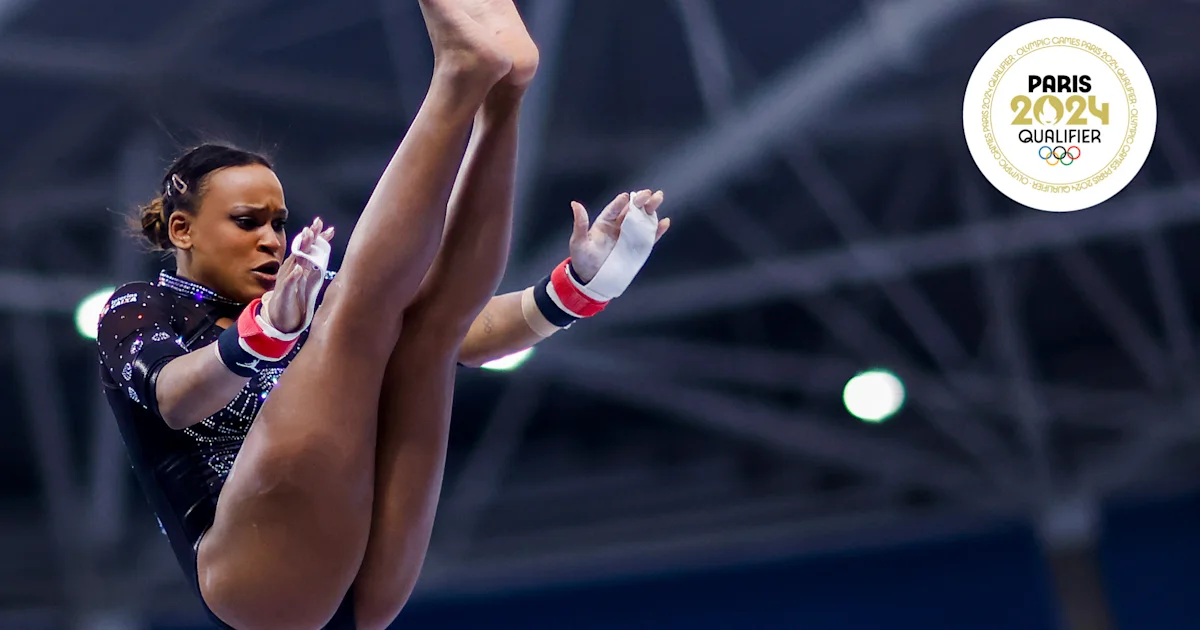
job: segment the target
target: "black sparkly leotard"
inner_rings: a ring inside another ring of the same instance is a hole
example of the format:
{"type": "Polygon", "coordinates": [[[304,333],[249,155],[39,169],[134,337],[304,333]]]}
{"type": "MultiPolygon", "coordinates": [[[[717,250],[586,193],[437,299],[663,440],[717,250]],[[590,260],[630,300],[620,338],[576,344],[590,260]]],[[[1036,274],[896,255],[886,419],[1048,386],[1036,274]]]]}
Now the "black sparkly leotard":
{"type": "MultiPolygon", "coordinates": [[[[169,428],[157,410],[155,386],[159,372],[170,360],[212,344],[220,333],[219,318],[236,319],[246,305],[227,299],[205,287],[164,271],[155,283],[137,282],[120,286],[102,312],[98,332],[102,384],[126,446],[135,473],[191,585],[199,596],[195,551],[200,538],[213,522],[217,500],[231,467],[258,412],[284,370],[308,338],[305,332],[287,358],[261,371],[221,411],[182,431],[169,428]]],[[[351,597],[326,628],[353,628],[351,597]]],[[[221,628],[226,626],[211,616],[221,628]]]]}

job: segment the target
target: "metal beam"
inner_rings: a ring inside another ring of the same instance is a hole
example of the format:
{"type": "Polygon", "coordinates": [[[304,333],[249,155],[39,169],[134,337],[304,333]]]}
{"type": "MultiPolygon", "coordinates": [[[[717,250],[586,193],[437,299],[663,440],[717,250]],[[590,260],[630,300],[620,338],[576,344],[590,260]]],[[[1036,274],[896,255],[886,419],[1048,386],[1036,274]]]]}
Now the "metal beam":
{"type": "Polygon", "coordinates": [[[111,178],[96,178],[64,182],[39,188],[10,190],[0,198],[0,224],[8,234],[23,233],[24,229],[48,223],[52,224],[68,219],[96,218],[111,199],[111,178]]]}
{"type": "MultiPolygon", "coordinates": [[[[800,144],[783,150],[785,161],[794,175],[815,200],[817,206],[845,243],[854,243],[876,238],[876,233],[866,216],[845,187],[815,153],[800,144]]],[[[967,363],[968,354],[950,325],[908,277],[900,276],[878,283],[878,287],[891,303],[929,355],[944,370],[967,363]]],[[[858,256],[858,262],[862,267],[878,271],[894,266],[896,262],[885,256],[886,250],[870,250],[851,247],[847,250],[858,256]]]]}
{"type": "MultiPolygon", "coordinates": [[[[1195,334],[1191,322],[1191,314],[1184,298],[1186,294],[1171,258],[1171,252],[1162,231],[1148,224],[1140,233],[1141,243],[1155,298],[1168,342],[1168,350],[1176,370],[1181,373],[1194,371],[1196,362],[1195,334]]],[[[1200,160],[1183,139],[1186,138],[1170,110],[1159,106],[1158,123],[1161,150],[1178,181],[1192,181],[1200,177],[1200,160]]],[[[1136,212],[1150,221],[1159,210],[1154,205],[1145,204],[1136,212]]]]}
{"type": "MultiPolygon", "coordinates": [[[[568,131],[561,135],[556,133],[554,142],[546,146],[541,168],[543,176],[575,175],[613,172],[622,168],[629,155],[649,155],[675,139],[672,135],[659,132],[595,135],[573,131],[568,131]]],[[[313,164],[313,170],[318,176],[321,183],[341,189],[359,190],[372,188],[394,152],[394,145],[381,145],[336,153],[321,163],[313,164]]],[[[570,225],[570,215],[568,211],[563,225],[570,225]]]]}
{"type": "Polygon", "coordinates": [[[1193,394],[1179,400],[1167,399],[1121,411],[1127,418],[1126,422],[1139,425],[1143,429],[1132,439],[1090,452],[1077,476],[1077,485],[1081,491],[1096,496],[1103,496],[1128,489],[1144,482],[1160,465],[1170,460],[1169,456],[1175,449],[1193,442],[1200,437],[1200,398],[1193,394]]]}
{"type": "Polygon", "coordinates": [[[1158,191],[1121,197],[1083,212],[1064,214],[1027,212],[1008,217],[919,234],[855,243],[846,247],[770,261],[757,262],[734,269],[635,283],[622,299],[616,301],[590,325],[590,329],[636,324],[737,308],[774,299],[823,293],[834,287],[888,279],[969,264],[991,255],[999,260],[1109,238],[1123,238],[1150,223],[1160,229],[1200,221],[1200,184],[1189,183],[1158,191]],[[865,268],[858,263],[859,257],[852,249],[882,250],[874,255],[884,256],[896,264],[886,268],[865,268]],[[1158,210],[1150,220],[1133,212],[1143,204],[1155,204],[1158,210]],[[991,237],[981,246],[971,234],[978,230],[987,232],[991,237]]]}
{"type": "MultiPolygon", "coordinates": [[[[0,186],[0,191],[8,193],[20,186],[27,186],[31,182],[45,182],[46,175],[56,172],[53,166],[74,148],[88,142],[102,125],[119,110],[118,104],[111,100],[98,103],[91,99],[83,99],[67,105],[42,124],[36,135],[27,142],[27,150],[23,151],[21,160],[17,161],[14,167],[6,171],[0,186]]],[[[64,191],[78,192],[73,184],[63,184],[64,191]]],[[[110,186],[105,188],[104,201],[111,197],[110,186]]]]}
{"type": "Polygon", "coordinates": [[[674,0],[671,4],[681,23],[691,59],[693,71],[704,104],[710,119],[719,119],[728,113],[734,106],[733,96],[735,89],[730,53],[711,0],[674,0]]]}
{"type": "MultiPolygon", "coordinates": [[[[693,70],[710,117],[724,117],[733,101],[729,51],[709,3],[680,0],[674,4],[682,21],[692,57],[693,70]]],[[[869,320],[845,305],[830,299],[809,299],[800,305],[819,319],[833,335],[864,356],[881,355],[896,368],[911,369],[912,360],[872,325],[869,320]]],[[[943,370],[965,362],[966,354],[949,327],[912,285],[880,284],[943,370]]],[[[817,160],[808,160],[809,164],[798,164],[809,155],[794,150],[784,154],[797,176],[817,199],[826,216],[848,241],[863,238],[870,230],[866,220],[833,176],[817,160]]],[[[1006,480],[1002,443],[981,424],[960,422],[953,415],[934,412],[929,419],[973,456],[1001,482],[1006,480]]],[[[717,224],[717,231],[733,242],[743,255],[753,260],[772,255],[780,249],[774,238],[744,216],[733,222],[709,214],[710,219],[717,224]]],[[[958,412],[966,407],[948,388],[938,387],[937,394],[958,412]]],[[[887,260],[867,259],[867,263],[889,264],[887,260]]]]}
{"type": "MultiPolygon", "coordinates": [[[[891,66],[881,62],[895,46],[881,39],[872,20],[863,18],[816,47],[812,53],[785,69],[774,82],[765,86],[743,107],[717,124],[705,128],[673,150],[668,151],[646,172],[634,177],[633,181],[653,182],[653,186],[668,192],[672,217],[681,217],[703,197],[754,164],[779,142],[789,139],[856,88],[888,73],[891,66]]],[[[989,0],[898,0],[885,7],[894,42],[922,42],[966,12],[989,4],[989,0]]],[[[513,275],[513,285],[531,282],[561,258],[561,247],[557,243],[548,246],[530,261],[529,266],[513,275]]],[[[610,200],[617,191],[603,197],[610,200]]]]}
{"type": "MultiPolygon", "coordinates": [[[[1160,229],[1145,229],[1139,236],[1155,299],[1167,340],[1167,350],[1178,373],[1190,372],[1196,368],[1195,336],[1191,323],[1191,314],[1184,298],[1187,294],[1179,277],[1178,270],[1171,259],[1171,251],[1160,229]]],[[[1151,218],[1158,208],[1145,207],[1146,217],[1151,218]]]]}
{"type": "MultiPolygon", "coordinates": [[[[221,0],[200,4],[179,15],[172,15],[166,27],[153,30],[150,39],[135,51],[115,54],[114,60],[121,57],[133,68],[134,75],[113,75],[118,82],[162,83],[171,81],[170,73],[178,70],[182,60],[188,55],[215,45],[220,33],[218,26],[242,14],[252,12],[270,0],[221,0]]],[[[39,176],[71,148],[88,142],[99,128],[120,109],[121,103],[114,95],[109,101],[98,103],[91,97],[65,108],[54,122],[44,126],[39,136],[28,144],[35,148],[20,161],[20,166],[9,173],[0,189],[5,190],[39,176]]],[[[199,83],[203,83],[209,72],[192,75],[199,83]]],[[[69,51],[64,51],[61,62],[70,62],[69,51]]],[[[15,42],[0,39],[0,49],[15,42]]],[[[20,45],[23,40],[17,38],[15,45],[20,45]]],[[[220,81],[227,77],[213,77],[220,81]]],[[[127,73],[130,68],[119,69],[127,73]]]]}
{"type": "Polygon", "coordinates": [[[498,496],[505,476],[519,448],[526,429],[541,401],[542,382],[527,377],[516,377],[507,384],[482,433],[468,456],[440,513],[439,543],[437,547],[439,557],[460,558],[469,550],[471,540],[485,511],[498,496]]]}
{"type": "MultiPolygon", "coordinates": [[[[186,72],[191,85],[223,94],[247,97],[327,110],[352,115],[388,119],[395,119],[396,108],[392,94],[386,87],[372,82],[324,76],[308,76],[276,68],[257,69],[240,66],[234,67],[209,66],[180,68],[178,72],[186,72]]],[[[102,87],[127,87],[132,90],[145,78],[137,52],[73,40],[65,41],[10,35],[0,40],[0,75],[32,77],[91,84],[102,87]]]]}
{"type": "MultiPolygon", "coordinates": [[[[1032,467],[1032,483],[1040,505],[1050,501],[1056,488],[1048,436],[1051,416],[1040,389],[1035,385],[1031,354],[1032,344],[1018,311],[1018,300],[1011,271],[1002,269],[993,255],[985,255],[979,262],[982,272],[985,301],[993,316],[996,334],[992,338],[1007,377],[1010,395],[1006,402],[1012,413],[1018,420],[1024,442],[1028,449],[1032,467]]],[[[968,220],[973,223],[986,220],[990,213],[981,189],[971,179],[959,177],[961,205],[968,220]]],[[[982,251],[990,251],[991,232],[977,230],[972,233],[977,247],[982,251]]]]}
{"type": "MultiPolygon", "coordinates": [[[[562,339],[562,350],[606,357],[606,361],[621,361],[631,370],[638,366],[649,373],[669,374],[677,381],[691,383],[711,382],[809,394],[820,397],[839,396],[847,380],[863,368],[863,362],[846,356],[822,355],[770,349],[639,336],[635,337],[605,338],[602,343],[577,343],[562,339]]],[[[1087,428],[1100,428],[1133,432],[1139,425],[1117,411],[1147,406],[1152,399],[1143,392],[1088,388],[1054,383],[1035,382],[1057,422],[1087,428]]],[[[961,412],[962,404],[946,395],[947,385],[980,408],[1003,410],[1011,404],[1011,389],[1003,378],[978,371],[957,370],[936,373],[900,370],[898,374],[913,400],[922,400],[932,413],[948,414],[961,412]]]]}
{"type": "Polygon", "coordinates": [[[11,338],[15,348],[14,361],[19,357],[20,364],[13,366],[25,404],[23,414],[31,437],[46,506],[46,518],[56,544],[57,559],[63,580],[64,598],[77,610],[85,605],[90,578],[86,561],[82,556],[85,546],[81,544],[79,526],[79,495],[71,462],[70,437],[63,401],[61,381],[56,374],[56,354],[46,319],[19,316],[12,319],[11,338]]]}
{"type": "Polygon", "coordinates": [[[561,587],[565,584],[592,583],[670,570],[684,574],[718,566],[738,566],[760,561],[771,562],[780,558],[842,550],[860,554],[865,548],[930,540],[935,537],[988,530],[1016,513],[1010,506],[995,505],[985,512],[964,514],[959,510],[921,510],[893,507],[852,511],[829,515],[795,514],[779,516],[797,502],[794,497],[710,506],[703,519],[722,524],[699,532],[689,525],[701,515],[669,519],[646,519],[617,528],[600,526],[601,532],[579,531],[567,536],[556,536],[550,541],[528,538],[520,551],[510,549],[424,574],[414,597],[496,593],[497,589],[561,587]]]}
{"type": "Polygon", "coordinates": [[[179,14],[171,14],[168,23],[157,29],[138,55],[144,74],[160,78],[174,70],[187,55],[217,46],[225,33],[220,26],[242,15],[253,12],[273,0],[210,0],[194,6],[179,14]]]}
{"type": "Polygon", "coordinates": [[[938,455],[899,443],[840,428],[836,421],[798,410],[785,411],[751,400],[722,395],[707,389],[639,378],[632,378],[621,363],[607,364],[603,357],[565,351],[539,353],[539,363],[554,365],[551,373],[556,379],[628,404],[665,413],[697,425],[825,464],[831,464],[879,478],[888,483],[913,483],[965,498],[982,485],[978,478],[938,455]]]}
{"type": "MultiPolygon", "coordinates": [[[[128,499],[127,485],[128,462],[124,446],[111,411],[103,395],[96,392],[92,415],[92,439],[89,499],[90,520],[89,537],[102,554],[118,549],[125,532],[125,509],[128,499]]],[[[131,137],[120,150],[117,178],[114,187],[114,205],[122,210],[111,214],[107,225],[110,242],[110,271],[115,277],[130,281],[142,278],[144,260],[133,246],[126,241],[124,219],[141,198],[157,188],[158,174],[158,147],[151,132],[146,130],[131,137]]]]}
{"type": "MultiPolygon", "coordinates": [[[[896,370],[911,372],[916,370],[916,362],[911,354],[880,329],[873,319],[845,301],[829,295],[816,296],[792,296],[792,303],[808,312],[839,342],[865,361],[880,362],[896,370]]],[[[936,397],[956,413],[947,414],[928,410],[928,400],[917,400],[915,405],[928,411],[925,416],[932,424],[978,462],[999,485],[1019,491],[1008,462],[1010,458],[1003,443],[987,424],[976,420],[986,415],[986,409],[973,409],[958,393],[943,385],[936,388],[936,397]]],[[[778,256],[781,248],[774,236],[747,213],[733,221],[727,213],[710,213],[705,217],[717,225],[717,232],[729,241],[745,257],[753,260],[778,256]]],[[[945,371],[952,367],[948,363],[939,366],[945,371]]],[[[768,275],[776,272],[764,268],[764,273],[768,275]]]]}
{"type": "Polygon", "coordinates": [[[99,276],[92,278],[61,275],[46,275],[22,271],[0,270],[0,310],[26,314],[40,314],[45,313],[72,314],[80,300],[104,285],[111,283],[113,279],[99,276]]]}
{"type": "MultiPolygon", "coordinates": [[[[1149,225],[1164,229],[1200,220],[1200,184],[1188,183],[1176,187],[1119,198],[1087,211],[1067,214],[1029,213],[916,235],[875,240],[823,252],[750,264],[729,270],[637,283],[589,326],[589,331],[729,309],[788,296],[819,294],[831,288],[969,264],[988,254],[1001,259],[1109,238],[1122,238],[1149,225]],[[896,266],[884,269],[863,269],[849,248],[883,248],[896,266]],[[993,236],[981,252],[970,234],[975,230],[989,231],[993,236]],[[1158,210],[1148,219],[1133,212],[1143,204],[1153,204],[1158,210]]],[[[101,276],[89,277],[37,274],[0,268],[0,311],[71,313],[80,298],[113,279],[101,276]]]]}
{"type": "MultiPolygon", "coordinates": [[[[1089,256],[1079,248],[1066,248],[1057,254],[1056,258],[1070,280],[1070,284],[1092,308],[1097,317],[1112,333],[1114,342],[1125,351],[1150,386],[1157,389],[1164,389],[1170,381],[1170,372],[1164,350],[1141,320],[1137,313],[1089,256]]],[[[1133,214],[1143,223],[1150,222],[1147,218],[1133,214]]],[[[1141,231],[1136,225],[1130,232],[1137,235],[1141,231]]]]}
{"type": "MultiPolygon", "coordinates": [[[[961,114],[961,102],[951,107],[946,104],[961,97],[961,86],[956,86],[953,91],[939,92],[935,95],[901,92],[875,103],[849,103],[838,115],[840,119],[856,121],[854,125],[824,125],[804,129],[782,139],[782,143],[807,142],[817,145],[855,143],[904,142],[926,139],[935,131],[946,128],[946,122],[961,114]]],[[[567,175],[608,173],[624,177],[629,155],[655,155],[662,151],[662,147],[677,145],[684,139],[675,134],[661,131],[630,131],[592,135],[582,130],[564,130],[546,149],[542,168],[545,175],[567,175]]],[[[320,174],[322,183],[343,188],[359,189],[372,186],[393,153],[394,147],[381,145],[333,155],[323,163],[314,165],[314,171],[320,174]]],[[[1178,74],[1186,68],[1189,77],[1196,64],[1181,65],[1178,74]]],[[[676,200],[671,191],[667,189],[673,213],[676,200]]],[[[692,4],[683,0],[685,6],[692,4]]]]}

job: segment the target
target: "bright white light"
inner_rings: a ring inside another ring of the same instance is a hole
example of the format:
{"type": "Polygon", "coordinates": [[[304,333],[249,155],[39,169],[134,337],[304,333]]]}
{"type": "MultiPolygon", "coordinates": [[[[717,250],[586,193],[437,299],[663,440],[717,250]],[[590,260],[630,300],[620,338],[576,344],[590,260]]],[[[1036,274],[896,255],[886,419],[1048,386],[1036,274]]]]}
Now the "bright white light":
{"type": "Polygon", "coordinates": [[[89,340],[93,340],[97,338],[100,313],[115,291],[117,287],[105,287],[86,297],[80,302],[76,309],[75,318],[76,327],[80,335],[89,340]]]}
{"type": "Polygon", "coordinates": [[[847,382],[843,392],[843,399],[846,409],[853,415],[863,421],[876,423],[884,421],[896,413],[901,407],[905,398],[905,390],[901,381],[893,374],[884,370],[870,370],[858,374],[847,382]]]}
{"type": "Polygon", "coordinates": [[[481,366],[484,369],[499,371],[510,371],[516,369],[526,362],[533,353],[533,348],[531,347],[526,349],[486,363],[481,366]]]}

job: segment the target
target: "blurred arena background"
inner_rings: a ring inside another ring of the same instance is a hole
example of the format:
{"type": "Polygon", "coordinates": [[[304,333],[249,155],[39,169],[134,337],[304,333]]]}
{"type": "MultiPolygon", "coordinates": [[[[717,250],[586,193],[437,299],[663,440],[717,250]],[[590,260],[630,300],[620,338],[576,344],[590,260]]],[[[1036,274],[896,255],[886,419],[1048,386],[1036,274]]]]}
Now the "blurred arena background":
{"type": "MultiPolygon", "coordinates": [[[[462,372],[451,454],[435,538],[418,592],[397,628],[1198,629],[1200,534],[1197,328],[1200,323],[1200,121],[1196,121],[1200,4],[1193,1],[797,0],[529,0],[519,3],[542,50],[542,68],[524,114],[517,231],[504,289],[524,288],[565,255],[573,198],[597,210],[620,189],[662,187],[674,227],[635,286],[607,311],[540,346],[516,368],[462,372]],[[966,152],[961,123],[962,92],[975,62],[997,37],[1027,21],[1061,15],[1094,21],[1129,42],[1152,75],[1159,104],[1158,134],[1148,164],[1130,187],[1102,206],[1061,216],[1017,207],[988,186],[966,152]],[[885,422],[856,420],[850,378],[870,368],[899,379],[904,405],[885,422]]],[[[155,274],[159,263],[121,234],[122,216],[151,197],[172,154],[199,139],[225,139],[275,155],[297,226],[320,214],[346,235],[423,94],[432,64],[429,45],[413,0],[108,0],[0,0],[0,394],[0,628],[118,630],[204,628],[204,620],[136,486],[98,384],[94,344],[76,331],[76,307],[96,290],[155,274]]]]}

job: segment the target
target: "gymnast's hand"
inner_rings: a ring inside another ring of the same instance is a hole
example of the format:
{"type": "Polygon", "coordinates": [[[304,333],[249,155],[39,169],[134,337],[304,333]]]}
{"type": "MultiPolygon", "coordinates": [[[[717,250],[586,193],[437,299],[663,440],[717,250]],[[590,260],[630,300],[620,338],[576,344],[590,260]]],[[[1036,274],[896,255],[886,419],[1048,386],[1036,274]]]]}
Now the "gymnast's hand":
{"type": "Polygon", "coordinates": [[[325,230],[322,219],[318,218],[302,231],[291,253],[280,268],[274,289],[264,296],[264,308],[270,322],[278,331],[285,333],[295,333],[305,325],[307,316],[318,294],[313,288],[318,288],[323,281],[323,271],[302,256],[297,256],[297,249],[302,254],[314,255],[318,239],[327,244],[332,241],[335,231],[332,226],[325,230]]]}
{"type": "MultiPolygon", "coordinates": [[[[571,202],[574,213],[574,228],[569,244],[571,264],[580,281],[586,283],[591,281],[614,249],[621,231],[621,226],[627,212],[641,208],[649,215],[653,216],[665,198],[662,191],[643,190],[636,193],[632,200],[629,193],[621,193],[606,207],[589,227],[589,217],[583,205],[577,202],[571,202]]],[[[655,242],[664,235],[670,226],[670,219],[660,219],[655,236],[655,242]]]]}

